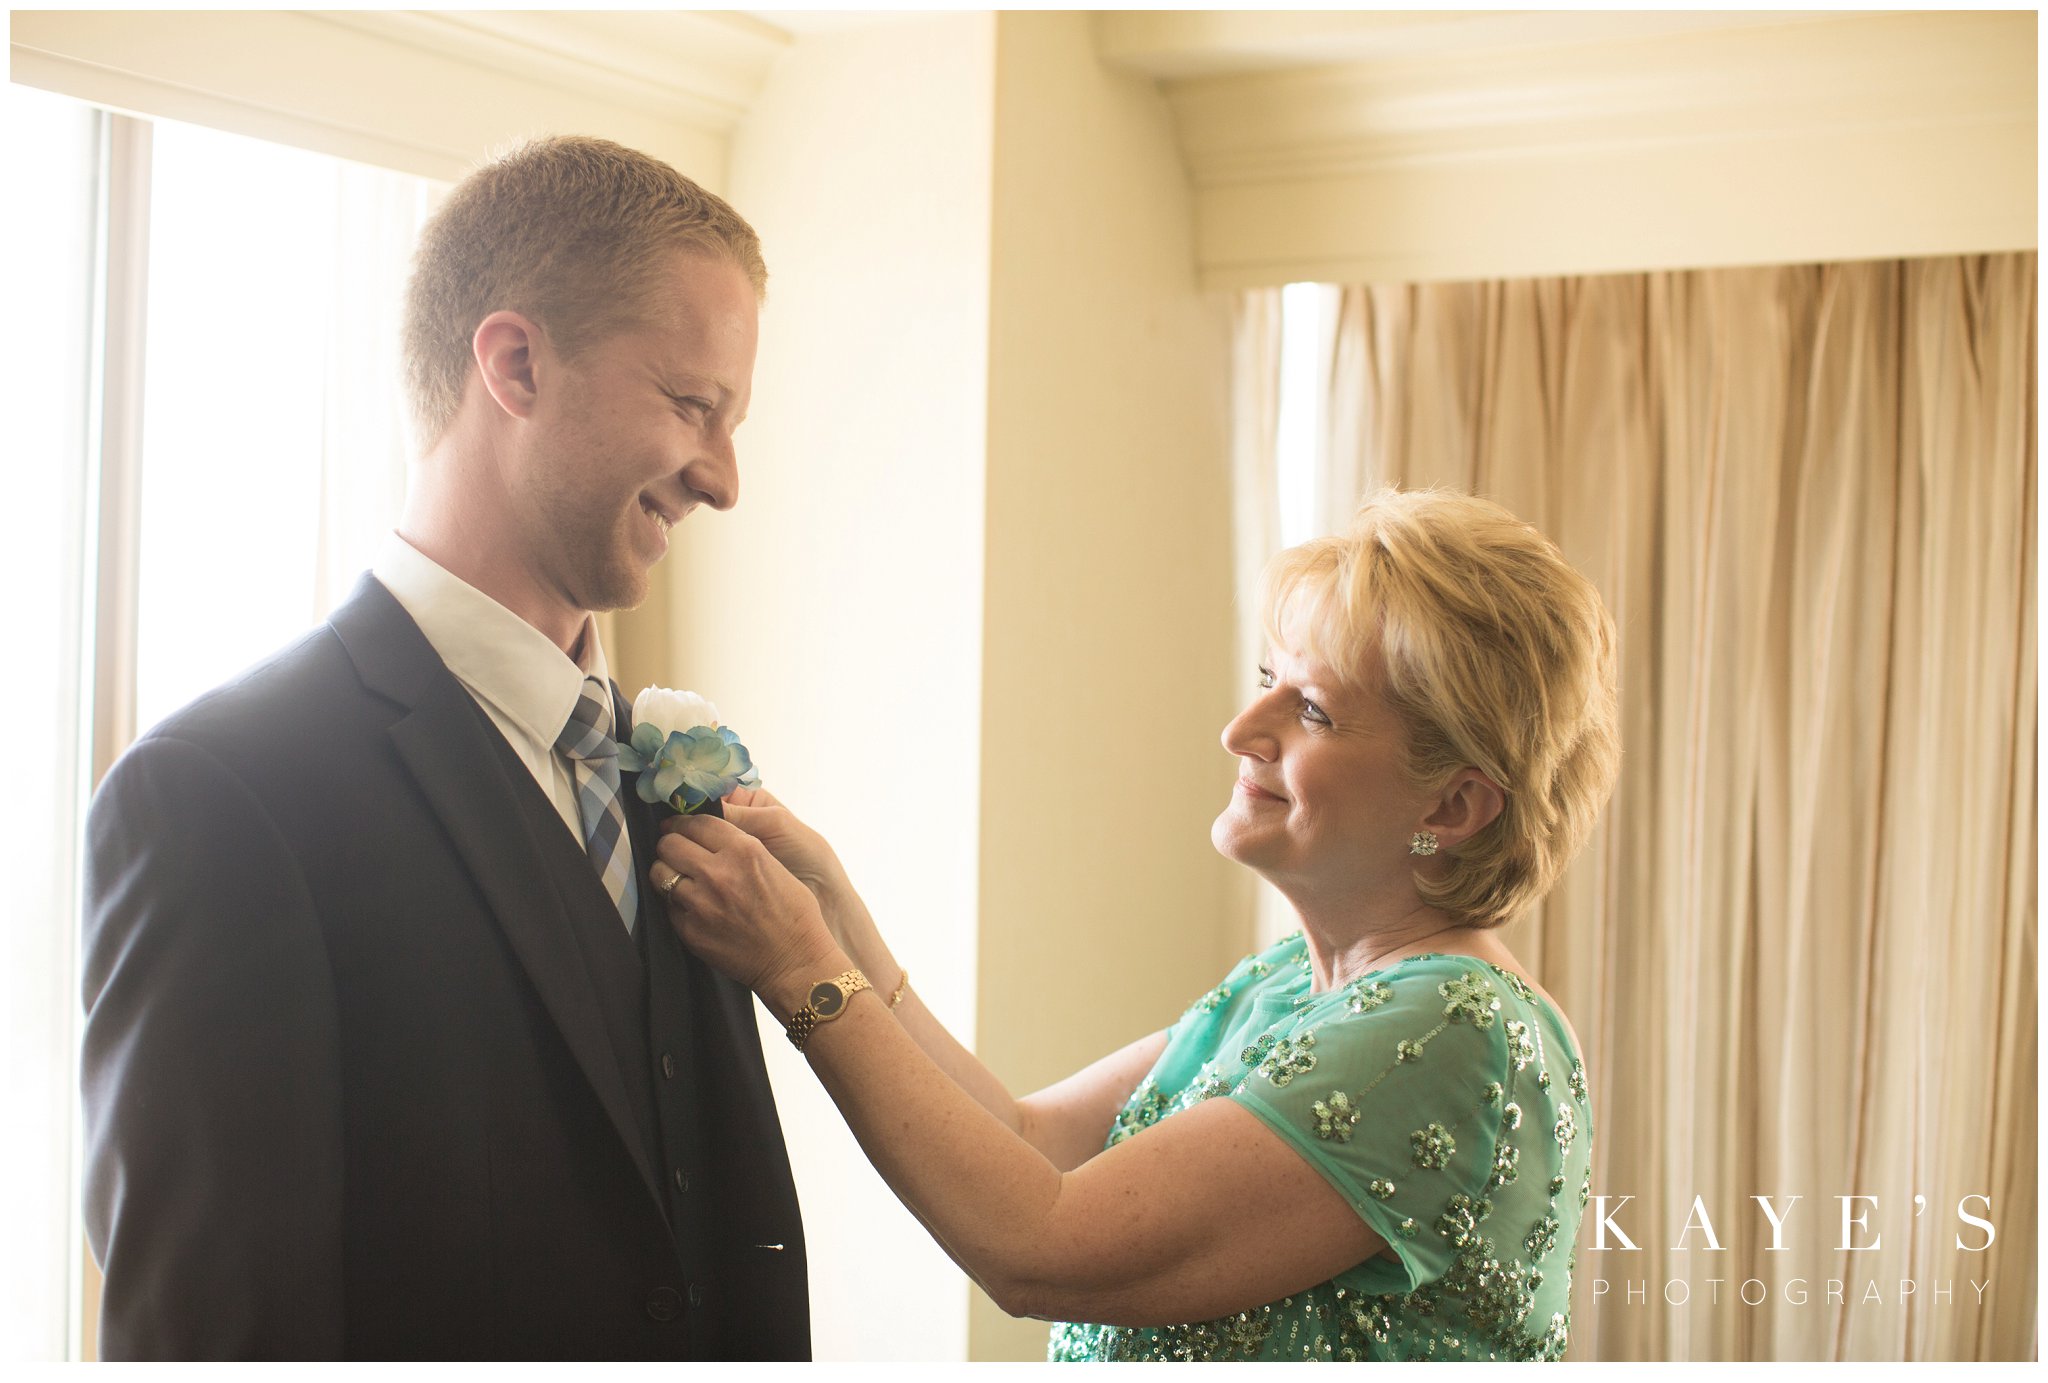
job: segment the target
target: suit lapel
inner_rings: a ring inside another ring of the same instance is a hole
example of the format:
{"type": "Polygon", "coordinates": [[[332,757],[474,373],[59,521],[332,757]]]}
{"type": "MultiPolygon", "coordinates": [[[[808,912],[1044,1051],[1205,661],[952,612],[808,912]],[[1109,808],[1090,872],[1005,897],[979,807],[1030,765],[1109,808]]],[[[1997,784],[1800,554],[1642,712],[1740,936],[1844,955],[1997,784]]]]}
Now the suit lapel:
{"type": "Polygon", "coordinates": [[[515,792],[535,786],[515,783],[506,775],[492,725],[395,599],[368,576],[330,620],[367,686],[409,709],[389,730],[395,749],[436,813],[578,1064],[625,1143],[657,1207],[664,1201],[609,1035],[604,1012],[566,915],[570,905],[523,813],[511,808],[515,792]]]}

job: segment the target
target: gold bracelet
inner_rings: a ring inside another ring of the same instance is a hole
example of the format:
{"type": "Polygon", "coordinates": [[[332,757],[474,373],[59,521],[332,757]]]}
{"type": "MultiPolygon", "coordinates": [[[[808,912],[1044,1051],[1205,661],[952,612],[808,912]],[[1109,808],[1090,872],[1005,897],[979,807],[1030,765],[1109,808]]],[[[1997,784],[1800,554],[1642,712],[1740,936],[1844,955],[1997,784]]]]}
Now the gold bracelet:
{"type": "Polygon", "coordinates": [[[907,991],[909,980],[907,968],[903,972],[902,978],[888,1002],[888,1007],[892,1012],[899,1006],[907,991]]]}

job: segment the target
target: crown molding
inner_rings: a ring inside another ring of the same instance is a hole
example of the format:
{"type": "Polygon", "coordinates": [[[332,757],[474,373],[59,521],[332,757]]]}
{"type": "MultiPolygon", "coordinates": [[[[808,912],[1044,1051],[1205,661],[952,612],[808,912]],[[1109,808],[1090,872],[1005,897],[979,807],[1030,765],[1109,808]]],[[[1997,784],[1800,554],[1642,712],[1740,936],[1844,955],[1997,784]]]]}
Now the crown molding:
{"type": "Polygon", "coordinates": [[[1462,61],[1482,52],[1523,52],[1632,38],[1669,37],[1705,31],[1766,27],[1838,17],[1838,12],[1577,10],[1573,11],[1352,11],[1139,10],[1104,12],[1096,16],[1098,51],[1107,64],[1163,81],[1362,63],[1436,58],[1462,61]]]}
{"type": "Polygon", "coordinates": [[[785,30],[737,11],[309,11],[324,22],[582,96],[630,107],[657,118],[688,124],[715,135],[728,135],[757,97],[777,56],[794,41],[785,30]]]}
{"type": "MultiPolygon", "coordinates": [[[[604,26],[588,30],[580,46],[562,28],[518,25],[493,37],[427,16],[335,16],[303,11],[14,11],[10,28],[10,78],[116,110],[200,124],[450,182],[510,142],[564,130],[604,135],[661,157],[716,190],[724,183],[732,90],[697,96],[648,90],[645,64],[629,74],[595,59],[604,26]],[[552,35],[565,50],[549,63],[532,52],[552,35]]],[[[764,71],[783,40],[754,21],[701,27],[755,54],[764,71]]],[[[655,25],[670,41],[689,28],[655,25]]],[[[533,16],[543,23],[578,16],[533,16]]]]}
{"type": "Polygon", "coordinates": [[[2036,121],[2034,15],[2024,12],[1850,15],[1764,27],[1753,23],[1568,45],[1423,55],[1341,65],[1246,72],[1168,82],[1164,87],[1191,176],[1198,187],[1349,177],[1397,168],[1514,158],[1580,157],[1590,152],[1847,131],[1884,135],[1906,128],[1966,131],[2036,121]]]}
{"type": "Polygon", "coordinates": [[[1098,54],[1104,62],[1158,82],[1196,198],[1198,266],[1207,287],[1234,288],[1298,281],[1469,279],[2029,249],[2036,241],[2036,15],[2030,11],[1821,13],[1124,13],[1097,17],[1098,54]]]}

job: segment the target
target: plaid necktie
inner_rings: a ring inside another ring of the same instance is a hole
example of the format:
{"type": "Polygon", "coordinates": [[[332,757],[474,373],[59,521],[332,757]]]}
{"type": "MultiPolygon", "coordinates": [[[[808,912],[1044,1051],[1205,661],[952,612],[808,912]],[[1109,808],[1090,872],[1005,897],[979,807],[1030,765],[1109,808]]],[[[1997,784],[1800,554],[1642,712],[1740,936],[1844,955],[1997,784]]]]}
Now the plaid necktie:
{"type": "Polygon", "coordinates": [[[578,703],[556,741],[556,749],[572,761],[584,841],[592,864],[630,932],[634,929],[638,899],[631,844],[621,802],[621,783],[617,760],[618,745],[608,732],[611,721],[608,689],[594,677],[586,677],[578,703]]]}

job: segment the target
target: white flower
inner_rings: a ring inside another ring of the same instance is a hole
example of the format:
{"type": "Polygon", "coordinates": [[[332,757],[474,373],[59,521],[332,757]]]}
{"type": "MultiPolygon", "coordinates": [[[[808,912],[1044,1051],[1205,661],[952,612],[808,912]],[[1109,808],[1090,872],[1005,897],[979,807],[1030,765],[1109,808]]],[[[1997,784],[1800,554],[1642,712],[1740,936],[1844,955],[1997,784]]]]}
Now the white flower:
{"type": "Polygon", "coordinates": [[[715,707],[709,701],[693,692],[650,686],[639,693],[635,700],[632,719],[636,726],[646,724],[656,726],[664,736],[703,727],[716,728],[719,724],[715,707]]]}

